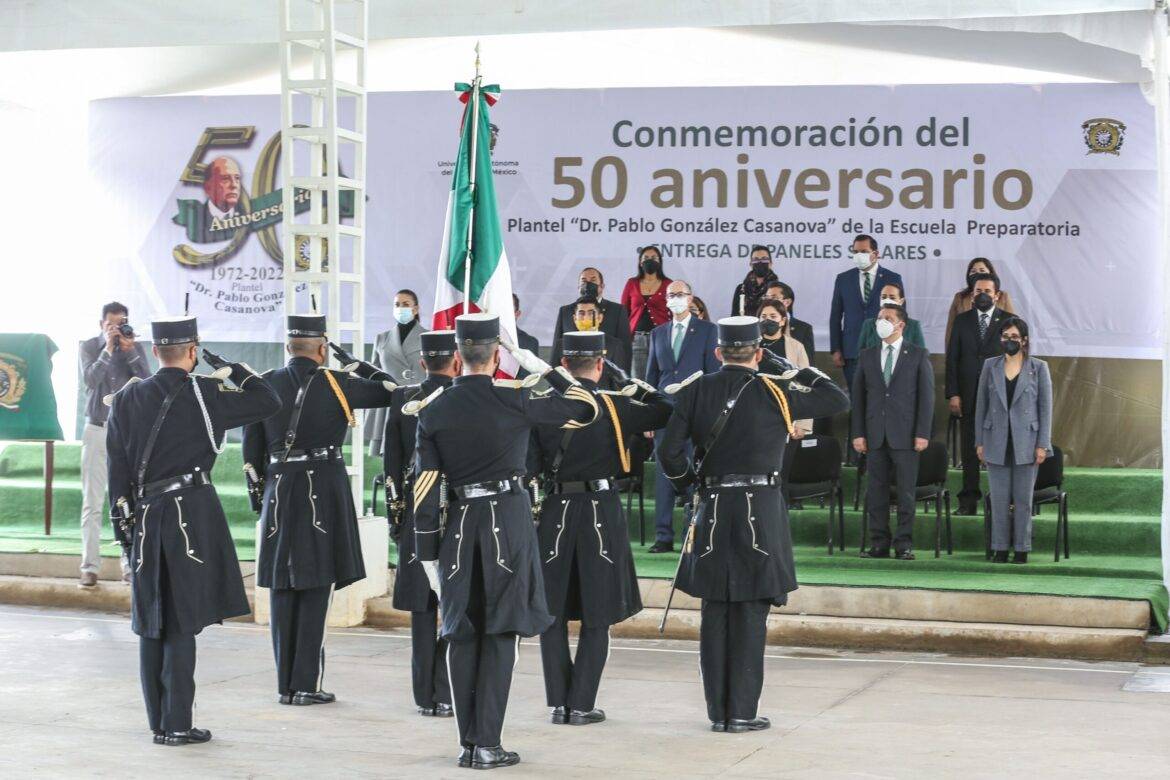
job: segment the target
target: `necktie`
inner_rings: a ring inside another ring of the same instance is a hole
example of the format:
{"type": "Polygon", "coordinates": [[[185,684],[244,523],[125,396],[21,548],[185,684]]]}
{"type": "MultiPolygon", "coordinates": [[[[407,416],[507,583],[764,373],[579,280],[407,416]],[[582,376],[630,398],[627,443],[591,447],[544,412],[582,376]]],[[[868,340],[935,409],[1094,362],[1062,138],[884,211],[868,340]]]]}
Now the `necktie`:
{"type": "Polygon", "coordinates": [[[864,302],[867,304],[872,291],[872,280],[870,272],[867,271],[863,272],[864,276],[863,294],[864,302]]]}
{"type": "Polygon", "coordinates": [[[980,314],[979,329],[979,335],[980,341],[985,340],[988,328],[988,315],[985,313],[980,314]]]}
{"type": "Polygon", "coordinates": [[[677,361],[679,357],[684,333],[683,325],[677,322],[674,326],[674,333],[672,339],[672,350],[675,361],[677,361]]]}
{"type": "Polygon", "coordinates": [[[885,383],[889,385],[892,376],[893,366],[893,353],[894,349],[893,345],[887,345],[885,359],[883,367],[883,375],[885,383]]]}

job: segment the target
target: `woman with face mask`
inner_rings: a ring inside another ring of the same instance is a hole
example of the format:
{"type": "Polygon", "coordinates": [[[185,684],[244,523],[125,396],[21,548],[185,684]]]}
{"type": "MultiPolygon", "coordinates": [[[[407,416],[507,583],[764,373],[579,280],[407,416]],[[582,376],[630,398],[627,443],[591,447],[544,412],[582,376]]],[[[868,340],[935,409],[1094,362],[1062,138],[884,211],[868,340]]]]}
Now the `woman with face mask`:
{"type": "MultiPolygon", "coordinates": [[[[991,261],[987,258],[977,257],[968,263],[965,277],[966,281],[965,286],[955,293],[948,315],[944,344],[949,343],[954,320],[957,315],[972,308],[974,299],[974,277],[978,274],[992,274],[998,276],[991,261]]],[[[1011,299],[1006,290],[1001,289],[997,307],[1010,314],[1015,313],[1011,299]]]]}
{"type": "Polygon", "coordinates": [[[742,281],[734,290],[731,308],[732,316],[756,314],[760,303],[769,285],[779,280],[772,269],[772,257],[770,248],[762,245],[756,245],[751,248],[749,259],[750,269],[742,281]]]}
{"type": "MultiPolygon", "coordinates": [[[[371,363],[379,369],[389,374],[394,382],[400,385],[418,384],[424,377],[419,367],[421,356],[421,334],[427,330],[420,322],[418,296],[411,289],[401,289],[394,295],[392,312],[394,321],[388,329],[376,335],[371,363]]],[[[385,408],[379,408],[366,416],[366,436],[370,441],[370,456],[381,457],[385,422],[385,408]]]]}
{"type": "Polygon", "coordinates": [[[650,340],[650,330],[672,318],[667,306],[666,289],[672,280],[664,275],[662,254],[657,246],[650,245],[639,249],[637,275],[628,279],[623,290],[620,301],[629,314],[629,324],[632,337],[632,375],[638,378],[644,378],[649,354],[650,340]]]}
{"type": "MultiPolygon", "coordinates": [[[[758,308],[762,338],[761,348],[786,359],[798,368],[805,368],[811,365],[803,344],[788,334],[788,313],[782,302],[768,299],[762,299],[758,308]]],[[[794,438],[799,439],[812,431],[812,419],[794,421],[794,438]]],[[[768,372],[768,367],[761,363],[761,370],[768,372]]]]}
{"type": "Polygon", "coordinates": [[[1004,354],[987,360],[983,366],[979,382],[975,416],[976,454],[987,466],[992,517],[991,547],[995,563],[1007,563],[1009,547],[1014,550],[1013,563],[1025,564],[1031,547],[1032,525],[1032,497],[1038,468],[1051,452],[1052,387],[1048,363],[1030,356],[1028,326],[1021,318],[1011,317],[1005,321],[999,333],[1004,354]]]}
{"type": "MultiPolygon", "coordinates": [[[[859,336],[858,347],[859,352],[866,348],[878,346],[882,339],[876,330],[878,318],[869,318],[863,322],[859,336]]],[[[901,284],[891,283],[883,286],[880,291],[880,306],[897,305],[907,309],[907,301],[901,284]]],[[[925,342],[921,325],[918,320],[907,318],[903,336],[908,343],[925,348],[925,342]]]]}

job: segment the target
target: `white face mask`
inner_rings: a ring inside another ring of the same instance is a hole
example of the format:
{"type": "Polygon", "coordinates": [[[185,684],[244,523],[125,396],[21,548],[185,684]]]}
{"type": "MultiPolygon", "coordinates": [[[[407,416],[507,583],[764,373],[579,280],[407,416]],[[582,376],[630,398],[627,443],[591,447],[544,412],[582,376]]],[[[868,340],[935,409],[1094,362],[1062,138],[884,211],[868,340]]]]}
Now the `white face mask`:
{"type": "Polygon", "coordinates": [[[881,306],[892,305],[900,306],[903,304],[896,299],[887,297],[883,297],[880,301],[881,306]]]}
{"type": "Polygon", "coordinates": [[[404,325],[410,322],[414,319],[414,314],[411,307],[396,307],[394,309],[394,316],[397,322],[404,325]]]}
{"type": "Polygon", "coordinates": [[[883,341],[891,336],[895,330],[895,326],[891,321],[884,319],[878,319],[875,324],[876,331],[879,338],[883,340],[883,341]]]}
{"type": "Polygon", "coordinates": [[[863,270],[871,266],[872,260],[870,253],[866,252],[856,252],[852,255],[854,262],[858,268],[863,270]]]}
{"type": "Polygon", "coordinates": [[[667,298],[667,306],[674,314],[680,314],[689,310],[690,302],[684,297],[679,298],[667,298]]]}

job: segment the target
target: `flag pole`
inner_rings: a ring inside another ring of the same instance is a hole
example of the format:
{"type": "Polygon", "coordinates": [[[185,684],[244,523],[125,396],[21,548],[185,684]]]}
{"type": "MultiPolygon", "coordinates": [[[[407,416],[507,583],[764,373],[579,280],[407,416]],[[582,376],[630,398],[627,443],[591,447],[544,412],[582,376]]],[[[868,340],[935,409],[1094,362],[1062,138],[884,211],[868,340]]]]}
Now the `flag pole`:
{"type": "Polygon", "coordinates": [[[481,83],[480,64],[480,43],[476,43],[475,75],[472,85],[471,98],[473,111],[470,144],[469,188],[471,196],[471,204],[468,221],[465,257],[463,314],[470,313],[471,271],[473,240],[475,220],[478,125],[481,83]]]}

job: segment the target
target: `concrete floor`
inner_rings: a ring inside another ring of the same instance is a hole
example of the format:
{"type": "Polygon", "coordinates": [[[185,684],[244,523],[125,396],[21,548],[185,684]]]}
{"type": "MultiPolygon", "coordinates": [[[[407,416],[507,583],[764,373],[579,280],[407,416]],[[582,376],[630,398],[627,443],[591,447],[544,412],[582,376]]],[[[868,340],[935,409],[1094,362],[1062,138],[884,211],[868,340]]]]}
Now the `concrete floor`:
{"type": "MultiPolygon", "coordinates": [[[[503,771],[505,777],[803,777],[1166,777],[1170,772],[1170,669],[1132,664],[961,658],[947,656],[818,652],[770,648],[761,712],[773,718],[771,731],[728,736],[707,732],[694,642],[615,641],[599,701],[610,721],[590,727],[555,727],[547,723],[537,646],[529,640],[522,645],[503,742],[523,755],[522,765],[503,771]]],[[[277,706],[267,630],[243,623],[210,628],[200,637],[196,723],[215,732],[211,744],[169,749],[149,743],[138,687],[135,640],[124,617],[0,605],[0,777],[448,777],[468,777],[453,764],[456,742],[454,721],[415,717],[409,691],[409,639],[406,634],[352,629],[329,632],[326,688],[340,695],[337,705],[296,708],[277,706]]]]}

